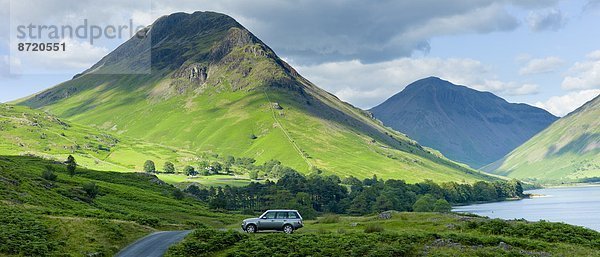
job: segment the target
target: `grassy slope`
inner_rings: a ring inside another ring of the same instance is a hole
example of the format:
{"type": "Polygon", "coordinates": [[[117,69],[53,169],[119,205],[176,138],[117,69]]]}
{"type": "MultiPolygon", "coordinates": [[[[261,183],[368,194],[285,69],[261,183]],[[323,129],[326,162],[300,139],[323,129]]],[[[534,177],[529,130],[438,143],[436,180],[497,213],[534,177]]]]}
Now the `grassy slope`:
{"type": "Polygon", "coordinates": [[[588,177],[600,177],[600,118],[600,96],[593,100],[574,112],[560,119],[553,124],[513,151],[504,158],[486,168],[498,174],[521,179],[536,180],[543,182],[560,182],[576,181],[588,177]]]}
{"type": "MultiPolygon", "coordinates": [[[[112,254],[135,239],[155,229],[178,229],[192,227],[195,221],[212,226],[221,226],[238,221],[234,216],[210,212],[204,204],[189,198],[175,200],[172,195],[174,188],[161,182],[152,176],[138,173],[120,173],[79,169],[78,174],[73,177],[68,176],[63,165],[32,157],[21,157],[1,156],[0,161],[0,208],[5,218],[11,222],[0,222],[2,229],[0,237],[12,232],[17,233],[11,238],[28,235],[26,231],[36,226],[23,222],[31,219],[38,222],[48,231],[48,241],[57,242],[52,251],[54,254],[63,252],[68,254],[81,255],[85,252],[103,252],[108,255],[112,254]],[[100,187],[100,193],[94,200],[89,199],[82,189],[83,183],[94,182],[100,187]],[[42,172],[49,164],[58,176],[57,181],[47,181],[41,177],[42,172]],[[28,216],[22,219],[11,218],[10,212],[28,216]],[[20,224],[24,225],[20,228],[15,228],[20,224]]],[[[6,254],[5,248],[0,250],[6,254]]]]}
{"type": "MultiPolygon", "coordinates": [[[[487,178],[454,164],[450,166],[431,160],[432,158],[393,149],[343,125],[311,114],[288,96],[275,91],[266,94],[260,91],[235,91],[208,89],[197,95],[177,95],[164,99],[147,99],[147,89],[141,88],[121,93],[127,81],[120,81],[114,85],[118,90],[101,91],[97,87],[43,108],[70,120],[105,130],[115,129],[115,133],[130,137],[138,137],[145,141],[158,142],[195,152],[212,151],[222,154],[256,158],[258,163],[276,159],[301,171],[308,171],[311,165],[342,176],[351,175],[363,178],[376,174],[382,178],[396,178],[414,182],[428,178],[437,181],[471,181],[487,178]],[[95,103],[93,112],[82,111],[89,99],[107,99],[100,103],[95,103]],[[277,110],[271,108],[271,102],[278,102],[285,109],[277,110]],[[250,139],[252,133],[259,138],[250,139]]],[[[139,154],[125,148],[117,161],[124,162],[131,159],[143,159],[139,154]]],[[[157,82],[146,86],[155,89],[167,82],[157,82]]],[[[81,84],[93,84],[93,81],[79,82],[81,84]]],[[[83,76],[81,80],[94,79],[83,76]]]]}
{"type": "MultiPolygon", "coordinates": [[[[454,214],[422,213],[394,213],[391,219],[382,220],[375,216],[363,217],[337,217],[331,216],[314,221],[306,222],[305,227],[288,236],[270,233],[262,233],[251,235],[241,235],[242,240],[225,240],[223,245],[213,244],[216,253],[208,256],[250,256],[276,252],[281,256],[294,256],[306,254],[317,256],[345,255],[352,256],[525,256],[600,256],[600,242],[597,238],[599,233],[591,230],[572,226],[544,222],[532,223],[521,221],[506,222],[477,217],[471,217],[454,214]],[[367,234],[363,231],[368,228],[380,228],[383,232],[367,234]],[[569,235],[569,240],[564,239],[565,233],[569,235]],[[513,236],[503,231],[513,231],[513,236]]],[[[195,234],[190,234],[184,242],[171,248],[167,256],[193,256],[194,249],[203,249],[202,238],[198,242],[195,234]]],[[[228,233],[219,231],[213,233],[216,238],[228,238],[228,233]]],[[[240,229],[231,225],[230,229],[240,229]]]]}
{"type": "Polygon", "coordinates": [[[185,165],[196,165],[199,160],[211,160],[211,154],[206,152],[194,152],[174,147],[156,144],[137,139],[133,139],[122,135],[116,135],[115,131],[108,129],[99,129],[63,120],[44,112],[26,107],[0,104],[0,155],[31,155],[43,157],[49,159],[62,161],[66,159],[69,154],[73,155],[81,166],[98,170],[119,171],[142,171],[144,161],[150,159],[155,161],[158,169],[162,169],[163,162],[168,161],[175,163],[177,169],[181,171],[185,165]]]}

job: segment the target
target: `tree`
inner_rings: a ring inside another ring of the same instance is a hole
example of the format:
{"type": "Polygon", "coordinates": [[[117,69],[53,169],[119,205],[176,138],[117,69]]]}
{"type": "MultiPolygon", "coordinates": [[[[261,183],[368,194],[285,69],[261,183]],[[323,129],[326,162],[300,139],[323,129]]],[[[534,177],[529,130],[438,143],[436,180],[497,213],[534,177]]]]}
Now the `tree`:
{"type": "Polygon", "coordinates": [[[430,212],[434,211],[435,204],[436,202],[436,198],[429,194],[428,194],[421,196],[413,205],[413,210],[416,212],[430,212]]]}
{"type": "Polygon", "coordinates": [[[433,210],[435,212],[449,212],[452,210],[452,206],[444,199],[439,199],[435,202],[433,210]]]}
{"type": "Polygon", "coordinates": [[[257,180],[258,178],[258,170],[253,170],[249,172],[249,178],[253,180],[257,180]]]}
{"type": "Polygon", "coordinates": [[[184,173],[188,176],[196,176],[198,174],[194,167],[187,165],[184,169],[184,173]]]}
{"type": "Polygon", "coordinates": [[[225,160],[225,165],[230,166],[234,165],[235,163],[235,157],[228,155],[225,160]]]}
{"type": "Polygon", "coordinates": [[[66,162],[65,163],[67,166],[67,172],[68,172],[70,176],[74,176],[76,174],[76,170],[77,164],[74,157],[71,155],[69,155],[66,162]]]}
{"type": "Polygon", "coordinates": [[[89,197],[93,199],[94,198],[98,195],[99,191],[99,187],[94,183],[93,182],[89,182],[83,185],[83,189],[89,197]]]}
{"type": "Polygon", "coordinates": [[[151,160],[147,160],[144,164],[144,171],[148,173],[152,173],[156,172],[155,163],[151,160]]]}
{"type": "Polygon", "coordinates": [[[58,175],[54,174],[53,167],[49,165],[48,165],[44,168],[46,168],[42,173],[42,178],[49,181],[55,181],[58,175]]]}
{"type": "Polygon", "coordinates": [[[212,163],[211,166],[214,172],[215,171],[217,173],[218,173],[222,170],[222,166],[221,163],[215,161],[215,162],[212,163]]]}
{"type": "Polygon", "coordinates": [[[165,173],[175,173],[175,168],[173,163],[168,161],[164,163],[164,165],[163,169],[165,173]]]}

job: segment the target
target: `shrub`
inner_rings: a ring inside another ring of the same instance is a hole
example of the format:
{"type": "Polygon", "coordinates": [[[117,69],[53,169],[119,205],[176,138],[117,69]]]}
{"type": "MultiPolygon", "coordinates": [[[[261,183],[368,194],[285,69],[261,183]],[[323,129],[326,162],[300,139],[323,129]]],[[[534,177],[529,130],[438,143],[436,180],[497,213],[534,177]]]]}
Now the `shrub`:
{"type": "Polygon", "coordinates": [[[340,219],[339,215],[333,214],[326,214],[318,220],[318,223],[327,224],[329,224],[338,223],[340,219]]]}
{"type": "Polygon", "coordinates": [[[21,256],[45,256],[50,255],[57,247],[57,242],[51,238],[51,231],[46,224],[40,221],[40,219],[26,212],[14,209],[10,209],[0,206],[0,231],[0,255],[5,256],[3,254],[21,256]]]}
{"type": "Polygon", "coordinates": [[[54,174],[52,166],[47,165],[45,170],[42,173],[42,178],[49,181],[55,181],[58,175],[54,174]]]}
{"type": "Polygon", "coordinates": [[[86,193],[89,198],[93,199],[97,196],[99,192],[99,188],[96,184],[92,182],[88,182],[83,185],[83,189],[86,193]]]}
{"type": "Polygon", "coordinates": [[[433,212],[449,212],[452,210],[452,206],[444,199],[438,199],[434,204],[433,212]]]}
{"type": "Polygon", "coordinates": [[[365,227],[364,232],[367,233],[376,233],[383,232],[384,230],[383,226],[382,226],[378,224],[369,224],[365,227]]]}
{"type": "Polygon", "coordinates": [[[181,190],[177,189],[175,189],[172,193],[173,197],[178,200],[182,200],[185,196],[185,195],[181,190]]]}
{"type": "Polygon", "coordinates": [[[194,167],[187,165],[184,169],[184,173],[188,176],[194,176],[198,174],[198,173],[195,169],[194,167]]]}
{"type": "Polygon", "coordinates": [[[155,217],[151,217],[143,215],[132,215],[131,217],[130,215],[130,220],[132,220],[141,225],[153,227],[156,227],[160,225],[160,219],[155,217]]]}
{"type": "Polygon", "coordinates": [[[432,195],[428,194],[421,196],[413,205],[413,210],[416,212],[429,212],[433,211],[435,206],[436,200],[432,195]]]}

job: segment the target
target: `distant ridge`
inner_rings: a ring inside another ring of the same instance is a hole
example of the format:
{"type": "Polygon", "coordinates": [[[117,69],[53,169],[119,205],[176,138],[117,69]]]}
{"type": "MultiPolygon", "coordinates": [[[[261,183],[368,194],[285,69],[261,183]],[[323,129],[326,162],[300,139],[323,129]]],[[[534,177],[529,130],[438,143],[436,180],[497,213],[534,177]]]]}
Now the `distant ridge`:
{"type": "Polygon", "coordinates": [[[542,109],[524,104],[511,103],[489,92],[482,92],[463,86],[456,85],[436,77],[430,77],[413,82],[400,92],[370,110],[376,118],[380,119],[384,124],[406,134],[423,145],[437,149],[450,159],[468,164],[472,167],[478,168],[497,160],[555,121],[556,117],[542,109]]]}

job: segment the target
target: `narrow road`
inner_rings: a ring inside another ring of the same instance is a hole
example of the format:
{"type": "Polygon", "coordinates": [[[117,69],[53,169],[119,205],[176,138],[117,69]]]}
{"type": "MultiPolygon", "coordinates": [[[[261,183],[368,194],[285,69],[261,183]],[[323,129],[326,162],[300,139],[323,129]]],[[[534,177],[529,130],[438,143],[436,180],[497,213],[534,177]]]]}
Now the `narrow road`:
{"type": "Polygon", "coordinates": [[[169,247],[173,244],[183,240],[185,236],[191,232],[191,230],[186,230],[184,231],[166,231],[156,232],[149,235],[145,237],[140,239],[122,250],[115,256],[119,257],[159,257],[163,256],[169,247]]]}

